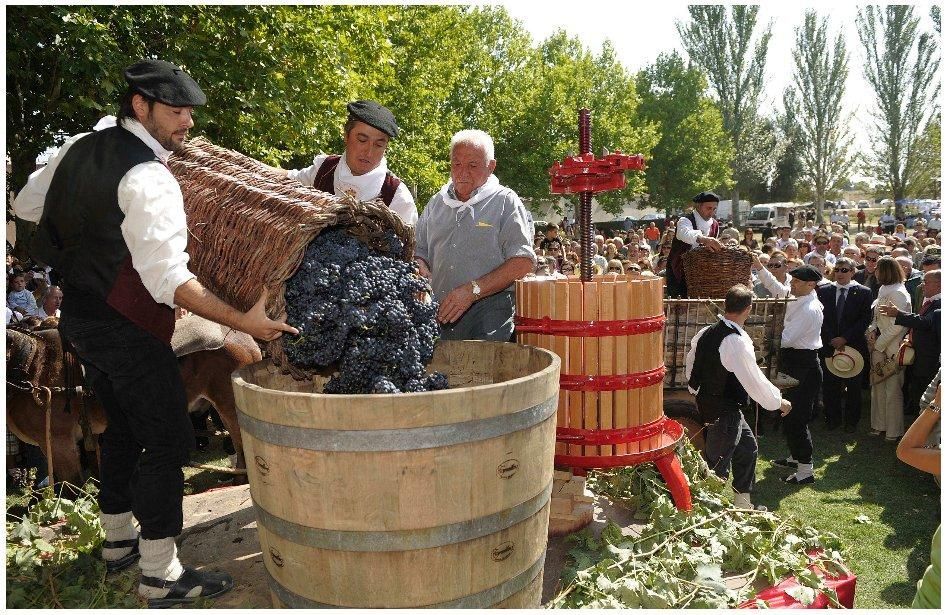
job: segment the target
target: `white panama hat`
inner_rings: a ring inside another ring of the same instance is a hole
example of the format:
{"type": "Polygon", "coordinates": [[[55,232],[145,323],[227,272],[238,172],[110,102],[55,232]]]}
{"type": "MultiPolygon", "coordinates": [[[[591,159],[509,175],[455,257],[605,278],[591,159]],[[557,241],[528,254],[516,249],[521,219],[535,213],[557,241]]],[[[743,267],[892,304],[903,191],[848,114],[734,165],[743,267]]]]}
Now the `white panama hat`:
{"type": "Polygon", "coordinates": [[[831,356],[825,358],[826,367],[829,371],[840,378],[849,378],[854,377],[860,374],[864,367],[864,358],[857,350],[849,346],[845,346],[838,350],[831,356]]]}

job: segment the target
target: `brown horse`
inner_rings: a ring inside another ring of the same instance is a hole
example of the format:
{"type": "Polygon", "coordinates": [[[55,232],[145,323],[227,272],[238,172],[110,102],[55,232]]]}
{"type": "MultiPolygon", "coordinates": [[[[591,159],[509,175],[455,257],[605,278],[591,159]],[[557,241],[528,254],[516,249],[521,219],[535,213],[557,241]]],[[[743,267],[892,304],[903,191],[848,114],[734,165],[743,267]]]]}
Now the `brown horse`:
{"type": "MultiPolygon", "coordinates": [[[[56,480],[79,483],[83,476],[80,446],[83,436],[79,420],[80,404],[84,402],[92,432],[97,435],[105,430],[107,422],[104,410],[94,396],[81,400],[74,396],[68,400],[64,391],[52,394],[51,452],[47,450],[45,416],[42,396],[23,388],[26,381],[37,387],[62,388],[82,384],[77,377],[67,377],[60,337],[56,329],[28,332],[7,327],[7,424],[10,431],[23,441],[40,447],[45,456],[52,455],[53,468],[56,480]]],[[[245,468],[242,446],[230,376],[235,369],[261,360],[260,348],[249,335],[232,330],[225,338],[223,347],[215,350],[200,350],[178,358],[190,408],[199,407],[198,400],[205,399],[216,408],[233,441],[237,454],[237,468],[245,468]]]]}

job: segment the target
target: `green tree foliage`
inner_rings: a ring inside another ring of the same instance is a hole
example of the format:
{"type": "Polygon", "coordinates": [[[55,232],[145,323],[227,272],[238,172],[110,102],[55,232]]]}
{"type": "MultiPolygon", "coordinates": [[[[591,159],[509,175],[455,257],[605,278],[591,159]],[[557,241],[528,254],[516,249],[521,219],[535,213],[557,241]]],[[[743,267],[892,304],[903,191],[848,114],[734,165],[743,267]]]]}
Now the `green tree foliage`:
{"type": "Polygon", "coordinates": [[[916,164],[912,165],[913,173],[909,179],[907,193],[920,198],[940,199],[941,157],[941,117],[940,113],[931,119],[917,142],[916,155],[916,164]]]}
{"type": "MultiPolygon", "coordinates": [[[[893,200],[898,201],[906,197],[909,180],[916,174],[915,168],[918,164],[917,150],[922,132],[932,116],[940,88],[938,73],[939,60],[936,54],[938,40],[929,32],[919,32],[919,18],[914,16],[914,8],[910,5],[890,5],[883,7],[868,6],[858,11],[857,22],[859,36],[866,53],[864,75],[876,94],[875,125],[872,135],[873,147],[867,166],[867,173],[885,185],[893,200]]],[[[897,214],[902,214],[902,206],[897,203],[897,214]]],[[[936,25],[940,29],[940,12],[936,25]]]]}
{"type": "Polygon", "coordinates": [[[639,113],[641,121],[656,124],[660,138],[652,153],[646,175],[650,205],[669,212],[688,203],[694,194],[707,189],[732,186],[730,164],[733,155],[733,148],[724,130],[720,112],[709,97],[705,95],[707,80],[699,69],[686,66],[684,60],[676,53],[659,55],[655,63],[642,70],[636,77],[636,88],[641,98],[639,113]]]}
{"type": "MultiPolygon", "coordinates": [[[[125,87],[122,70],[132,58],[153,57],[171,60],[189,70],[208,95],[208,104],[197,110],[193,133],[271,164],[292,168],[308,164],[316,153],[342,151],[347,101],[371,97],[391,107],[404,131],[389,147],[389,166],[414,189],[420,206],[448,179],[448,144],[452,133],[464,128],[482,128],[495,138],[499,178],[529,199],[550,199],[548,169],[553,161],[577,150],[576,111],[584,105],[594,110],[594,146],[648,155],[658,138],[652,127],[640,125],[634,79],[618,61],[609,43],[595,54],[561,32],[535,45],[526,30],[501,7],[423,6],[283,6],[174,5],[168,6],[20,6],[8,10],[8,136],[13,168],[11,186],[18,190],[33,169],[33,159],[48,147],[60,144],[67,136],[87,131],[103,115],[117,112],[117,102],[125,87]]],[[[645,190],[643,174],[631,174],[628,189],[602,199],[611,208],[645,190]]]]}
{"type": "Polygon", "coordinates": [[[802,175],[802,165],[800,159],[800,152],[802,148],[802,137],[797,118],[797,108],[796,91],[789,87],[784,91],[783,104],[783,112],[777,117],[777,124],[782,144],[781,153],[775,164],[774,174],[768,195],[768,200],[774,202],[781,202],[794,201],[797,196],[797,186],[802,175]]]}
{"type": "Polygon", "coordinates": [[[843,33],[839,33],[832,45],[828,37],[828,18],[818,19],[816,12],[808,9],[805,14],[803,25],[795,29],[794,66],[793,84],[799,95],[798,125],[802,136],[800,154],[803,172],[802,177],[812,190],[818,219],[823,218],[823,205],[830,190],[840,189],[853,168],[853,158],[849,152],[852,141],[842,109],[842,98],[848,73],[848,61],[843,33]]]}
{"type": "MultiPolygon", "coordinates": [[[[511,153],[507,174],[500,176],[524,197],[550,201],[548,170],[554,160],[579,153],[577,111],[584,106],[592,110],[592,152],[598,156],[605,149],[631,154],[642,153],[648,157],[658,138],[654,126],[643,124],[638,115],[639,97],[635,88],[634,77],[620,64],[610,43],[606,42],[598,54],[594,54],[577,39],[560,30],[542,42],[522,71],[517,90],[518,100],[504,110],[512,128],[505,136],[505,151],[511,153]]],[[[627,173],[628,184],[624,190],[597,195],[597,200],[607,212],[619,213],[624,203],[645,191],[645,182],[642,173],[627,173]]]]}
{"type": "MultiPolygon", "coordinates": [[[[755,37],[759,6],[747,5],[736,5],[729,7],[718,5],[689,5],[690,21],[677,23],[677,28],[691,61],[706,72],[723,118],[724,128],[730,136],[736,155],[732,163],[734,186],[732,202],[739,202],[739,194],[742,189],[757,183],[770,172],[774,159],[772,152],[745,149],[766,142],[757,116],[764,85],[763,74],[771,32],[769,24],[755,37]]],[[[741,223],[737,216],[734,222],[741,223]]]]}

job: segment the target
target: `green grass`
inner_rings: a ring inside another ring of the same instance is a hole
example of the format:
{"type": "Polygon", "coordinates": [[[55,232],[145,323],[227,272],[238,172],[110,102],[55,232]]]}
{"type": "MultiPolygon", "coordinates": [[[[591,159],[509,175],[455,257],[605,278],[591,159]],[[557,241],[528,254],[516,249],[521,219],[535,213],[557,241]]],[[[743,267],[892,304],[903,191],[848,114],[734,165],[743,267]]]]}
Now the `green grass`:
{"type": "Polygon", "coordinates": [[[906,465],[895,457],[895,443],[887,443],[882,437],[868,435],[869,404],[867,394],[862,419],[856,434],[847,434],[840,429],[827,431],[820,417],[809,425],[813,439],[816,483],[794,487],[781,481],[793,471],[770,464],[769,460],[788,456],[785,439],[762,414],[758,438],[760,452],[758,462],[754,501],[782,514],[797,516],[820,530],[836,533],[846,547],[844,553],[847,564],[857,576],[855,608],[909,608],[914,597],[916,583],[929,563],[931,539],[938,524],[940,491],[932,477],[906,465]],[[860,523],[855,520],[858,515],[867,515],[869,523],[860,523]]]}

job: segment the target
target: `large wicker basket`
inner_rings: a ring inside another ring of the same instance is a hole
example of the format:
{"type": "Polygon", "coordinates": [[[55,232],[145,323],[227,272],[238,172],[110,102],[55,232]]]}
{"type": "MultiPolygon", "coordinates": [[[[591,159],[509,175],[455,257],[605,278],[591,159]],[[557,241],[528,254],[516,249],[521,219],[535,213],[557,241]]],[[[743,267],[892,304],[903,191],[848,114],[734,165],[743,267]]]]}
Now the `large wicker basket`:
{"type": "Polygon", "coordinates": [[[749,252],[736,248],[726,248],[717,252],[700,246],[686,252],[683,256],[683,265],[689,298],[708,298],[717,299],[724,298],[728,290],[736,284],[750,285],[750,272],[753,258],[749,252]]]}
{"type": "MultiPolygon", "coordinates": [[[[363,202],[318,191],[282,176],[261,163],[236,152],[218,147],[201,137],[190,141],[169,159],[169,167],[181,185],[188,222],[190,269],[204,286],[235,308],[246,311],[256,303],[265,287],[268,292],[266,311],[273,318],[285,311],[284,285],[300,265],[307,245],[326,227],[341,225],[362,241],[384,253],[388,248],[382,239],[386,230],[393,230],[406,245],[402,258],[410,259],[414,249],[414,231],[379,200],[363,202]]],[[[268,344],[268,351],[276,364],[288,367],[280,338],[268,344]]]]}

